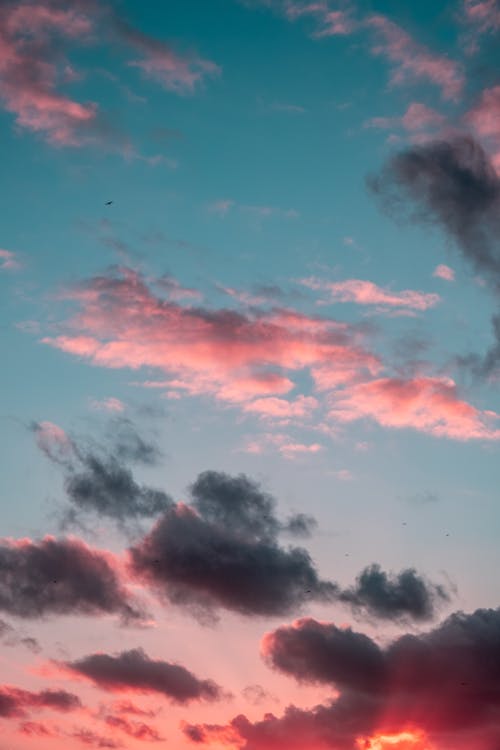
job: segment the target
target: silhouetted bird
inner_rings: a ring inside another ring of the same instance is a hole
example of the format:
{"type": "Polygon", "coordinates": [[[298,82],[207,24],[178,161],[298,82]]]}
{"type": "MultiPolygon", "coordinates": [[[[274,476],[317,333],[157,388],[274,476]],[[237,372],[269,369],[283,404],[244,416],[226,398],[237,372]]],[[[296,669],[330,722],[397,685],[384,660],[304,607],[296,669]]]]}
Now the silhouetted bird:
{"type": "Polygon", "coordinates": [[[109,201],[108,201],[104,204],[107,206],[109,206],[113,204],[113,201],[111,200],[109,201]]]}

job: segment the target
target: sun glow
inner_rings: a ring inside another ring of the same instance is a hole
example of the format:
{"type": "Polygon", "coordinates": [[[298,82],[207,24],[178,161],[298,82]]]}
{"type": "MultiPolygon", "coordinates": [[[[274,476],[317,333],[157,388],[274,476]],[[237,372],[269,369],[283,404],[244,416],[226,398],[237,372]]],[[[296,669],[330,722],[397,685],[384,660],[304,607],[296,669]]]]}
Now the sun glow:
{"type": "Polygon", "coordinates": [[[423,732],[417,731],[406,731],[396,734],[379,734],[369,738],[358,739],[357,743],[360,750],[432,750],[432,748],[423,732]]]}

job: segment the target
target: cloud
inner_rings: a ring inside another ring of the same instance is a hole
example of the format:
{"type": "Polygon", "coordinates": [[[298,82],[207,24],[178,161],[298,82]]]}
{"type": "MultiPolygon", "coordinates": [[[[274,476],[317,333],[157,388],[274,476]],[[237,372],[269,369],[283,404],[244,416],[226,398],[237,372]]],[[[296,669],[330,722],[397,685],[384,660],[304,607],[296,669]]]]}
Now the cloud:
{"type": "MultiPolygon", "coordinates": [[[[490,145],[493,151],[492,162],[496,172],[500,175],[500,127],[499,123],[500,111],[500,85],[483,90],[478,100],[470,110],[466,114],[464,118],[465,122],[480,136],[490,145]]],[[[498,11],[500,24],[500,8],[498,11]]]]}
{"type": "Polygon", "coordinates": [[[249,616],[273,616],[295,611],[309,601],[338,602],[367,611],[377,617],[396,620],[404,617],[424,620],[432,617],[438,600],[447,601],[445,589],[427,583],[412,570],[403,571],[397,577],[389,577],[376,565],[362,572],[354,588],[343,589],[335,582],[321,580],[309,555],[304,549],[293,547],[283,548],[278,541],[280,533],[308,536],[314,527],[314,520],[302,514],[293,515],[284,522],[276,517],[274,498],[243,474],[235,477],[220,472],[208,471],[200,474],[190,489],[192,500],[191,506],[179,504],[167,511],[148,534],[130,549],[132,574],[172,603],[187,607],[198,617],[207,621],[215,619],[218,610],[223,608],[249,616]]]}
{"type": "Polygon", "coordinates": [[[455,271],[448,266],[444,264],[440,264],[434,269],[433,273],[433,277],[442,279],[443,280],[451,282],[455,281],[455,271]]]}
{"type": "Polygon", "coordinates": [[[370,178],[369,184],[374,193],[381,199],[383,206],[392,214],[399,213],[408,205],[411,218],[426,223],[434,223],[440,226],[453,238],[464,256],[474,267],[476,271],[490,274],[492,282],[500,288],[500,256],[497,239],[500,228],[500,180],[491,165],[487,155],[479,143],[467,136],[458,136],[451,140],[442,140],[414,146],[393,156],[385,166],[379,176],[370,178]]]}
{"type": "Polygon", "coordinates": [[[0,249],[0,269],[8,271],[15,271],[21,269],[22,265],[17,256],[14,252],[4,249],[0,249]]]}
{"type": "Polygon", "coordinates": [[[41,649],[39,642],[33,637],[24,635],[23,633],[19,632],[11,625],[0,618],[0,639],[4,645],[14,647],[22,645],[29,649],[32,653],[40,653],[41,649]]]}
{"type": "Polygon", "coordinates": [[[407,131],[414,132],[441,127],[445,121],[445,117],[436,111],[419,102],[412,102],[408,107],[405,113],[400,117],[374,117],[365,122],[365,127],[370,127],[383,129],[398,128],[402,128],[407,131]]]}
{"type": "Polygon", "coordinates": [[[43,690],[39,692],[33,692],[10,686],[2,685],[0,688],[0,717],[5,718],[21,717],[26,715],[27,710],[35,710],[48,708],[62,713],[73,711],[82,707],[80,699],[74,694],[61,690],[43,690]]]}
{"type": "Polygon", "coordinates": [[[123,525],[128,520],[155,517],[172,505],[172,501],[164,491],[137,484],[126,462],[154,465],[160,454],[157,446],[144,440],[139,434],[130,420],[123,417],[112,419],[112,435],[107,449],[91,441],[78,441],[68,437],[61,428],[49,422],[35,423],[32,428],[37,436],[38,445],[49,458],[63,467],[65,474],[65,494],[73,507],[64,513],[64,524],[78,522],[81,514],[92,512],[101,517],[109,517],[123,525]]]}
{"type": "Polygon", "coordinates": [[[449,378],[416,377],[407,379],[401,378],[383,378],[347,387],[333,397],[330,418],[341,423],[347,423],[366,418],[374,420],[383,427],[413,429],[430,435],[462,441],[477,440],[491,440],[495,441],[500,439],[500,428],[495,426],[500,416],[493,411],[481,411],[467,402],[460,399],[456,384],[449,378]]]}
{"type": "Polygon", "coordinates": [[[262,720],[253,722],[242,714],[226,725],[187,725],[184,732],[194,742],[207,745],[220,743],[243,750],[277,750],[283,746],[295,750],[305,746],[333,750],[351,750],[355,747],[380,747],[370,743],[370,738],[407,732],[421,738],[420,747],[430,747],[487,750],[497,745],[500,737],[500,720],[497,709],[500,693],[500,683],[498,674],[500,610],[483,609],[470,614],[455,613],[434,629],[420,635],[404,634],[383,648],[362,633],[311,619],[298,620],[292,626],[283,626],[265,636],[262,643],[263,655],[272,667],[303,682],[318,683],[338,691],[338,697],[312,709],[301,709],[290,705],[280,718],[268,712],[262,720]]]}
{"type": "Polygon", "coordinates": [[[110,397],[101,400],[91,399],[90,403],[92,408],[98,411],[102,411],[112,413],[121,413],[125,411],[125,404],[121,400],[114,397],[110,397]]]}
{"type": "Polygon", "coordinates": [[[406,308],[412,310],[424,311],[435,306],[440,300],[439,294],[410,290],[404,290],[400,292],[394,292],[386,288],[380,287],[371,281],[356,279],[349,279],[338,282],[329,282],[313,277],[300,280],[302,284],[310,289],[327,291],[332,302],[351,302],[356,304],[369,306],[374,305],[382,308],[406,308]]]}
{"type": "Polygon", "coordinates": [[[104,719],[105,724],[112,730],[117,730],[122,732],[132,739],[144,742],[161,742],[163,739],[157,729],[144,722],[131,721],[120,716],[108,715],[104,719]]]}
{"type": "Polygon", "coordinates": [[[447,57],[432,52],[422,45],[414,41],[411,36],[396,24],[382,15],[376,14],[365,19],[364,25],[371,30],[380,41],[372,46],[372,53],[377,56],[383,56],[390,60],[395,65],[391,78],[391,84],[398,85],[426,80],[441,88],[443,99],[456,100],[460,97],[464,84],[464,76],[461,66],[447,57]]]}
{"type": "Polygon", "coordinates": [[[191,487],[192,506],[179,504],[167,511],[148,534],[130,550],[133,573],[142,581],[152,586],[172,602],[189,608],[201,618],[214,619],[220,607],[251,616],[277,615],[292,611],[310,599],[330,602],[337,591],[336,585],[320,580],[311,559],[305,550],[295,547],[285,549],[278,544],[279,532],[304,532],[311,523],[300,516],[281,523],[275,516],[275,500],[244,475],[233,477],[220,472],[203,472],[191,487]]]}
{"type": "Polygon", "coordinates": [[[110,555],[91,548],[78,539],[70,538],[58,540],[48,536],[39,541],[23,539],[17,541],[4,539],[0,543],[0,611],[22,618],[34,619],[52,615],[100,615],[117,614],[126,622],[140,621],[145,615],[121,582],[110,555]]]}
{"type": "Polygon", "coordinates": [[[448,603],[450,599],[448,592],[444,587],[427,582],[411,568],[402,571],[396,576],[388,576],[376,563],[363,570],[357,578],[355,586],[344,591],[341,596],[341,600],[350,603],[355,609],[360,607],[378,617],[395,620],[410,617],[416,621],[431,619],[435,614],[436,608],[441,604],[448,603]]]}
{"type": "MultiPolygon", "coordinates": [[[[471,137],[457,136],[450,140],[443,140],[412,147],[393,156],[378,176],[369,178],[369,184],[374,193],[381,199],[382,205],[391,215],[405,215],[421,223],[438,225],[449,235],[463,256],[478,273],[484,273],[496,294],[500,289],[500,179],[481,145],[471,137]]],[[[500,328],[494,316],[493,323],[495,342],[484,358],[474,355],[464,359],[478,374],[489,375],[497,369],[500,361],[500,328]]]]}
{"type": "Polygon", "coordinates": [[[325,380],[327,376],[338,384],[358,377],[363,373],[375,374],[382,368],[378,358],[363,347],[362,328],[317,316],[308,316],[291,309],[252,310],[242,313],[227,309],[185,306],[156,295],[141,276],[130,269],[120,268],[67,290],[61,295],[74,301],[81,308],[66,324],[67,334],[42,339],[45,343],[103,367],[155,368],[168,374],[172,380],[159,381],[165,390],[196,395],[210,395],[227,403],[247,403],[254,397],[274,396],[285,393],[294,386],[290,376],[305,369],[325,380]]]}
{"type": "Polygon", "coordinates": [[[201,680],[183,666],[161,660],[150,659],[142,649],[134,649],[113,655],[102,653],[95,653],[78,660],[61,664],[62,668],[87,678],[102,689],[113,692],[136,692],[146,694],[161,694],[174,703],[184,704],[194,700],[214,701],[222,696],[221,688],[211,680],[201,680]]]}
{"type": "Polygon", "coordinates": [[[62,84],[78,80],[82,75],[71,64],[66,55],[68,49],[83,45],[114,44],[139,53],[140,57],[127,63],[141,69],[146,76],[156,79],[166,88],[180,94],[192,93],[206,77],[218,74],[220,70],[216,64],[195,55],[182,55],[174,51],[171,46],[136,29],[114,13],[110,6],[95,2],[75,2],[70,9],[61,0],[50,0],[17,2],[6,0],[0,9],[0,98],[5,109],[13,114],[19,127],[42,135],[47,142],[56,146],[81,146],[91,144],[115,148],[129,156],[137,156],[127,137],[107,121],[95,101],[80,102],[62,92],[62,84]]]}
{"type": "Polygon", "coordinates": [[[118,38],[143,56],[139,59],[130,61],[128,65],[139,68],[147,77],[157,81],[165,88],[179,94],[192,94],[206,77],[219,75],[221,71],[220,67],[213,62],[195,55],[181,56],[175,52],[169,44],[154,38],[134,28],[122,19],[114,17],[113,29],[118,38]]]}

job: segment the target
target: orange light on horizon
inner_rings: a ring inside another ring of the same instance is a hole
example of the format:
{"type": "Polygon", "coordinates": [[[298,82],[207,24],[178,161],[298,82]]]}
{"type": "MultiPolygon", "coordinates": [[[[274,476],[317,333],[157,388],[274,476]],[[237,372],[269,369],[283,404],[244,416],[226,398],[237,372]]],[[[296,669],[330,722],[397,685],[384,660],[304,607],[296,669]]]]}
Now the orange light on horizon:
{"type": "Polygon", "coordinates": [[[433,749],[426,736],[422,731],[405,731],[395,734],[378,734],[368,738],[358,738],[357,743],[360,750],[433,750],[433,749]]]}

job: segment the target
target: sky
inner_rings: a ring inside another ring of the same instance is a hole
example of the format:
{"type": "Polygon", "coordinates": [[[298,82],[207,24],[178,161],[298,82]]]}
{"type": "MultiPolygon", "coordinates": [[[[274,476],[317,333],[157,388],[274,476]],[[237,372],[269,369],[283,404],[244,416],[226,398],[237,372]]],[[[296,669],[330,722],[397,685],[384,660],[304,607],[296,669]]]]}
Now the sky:
{"type": "Polygon", "coordinates": [[[0,605],[0,750],[169,747],[180,750],[496,750],[500,747],[500,651],[498,457],[500,428],[500,7],[498,0],[403,1],[385,0],[0,0],[0,334],[2,339],[0,605]]]}

